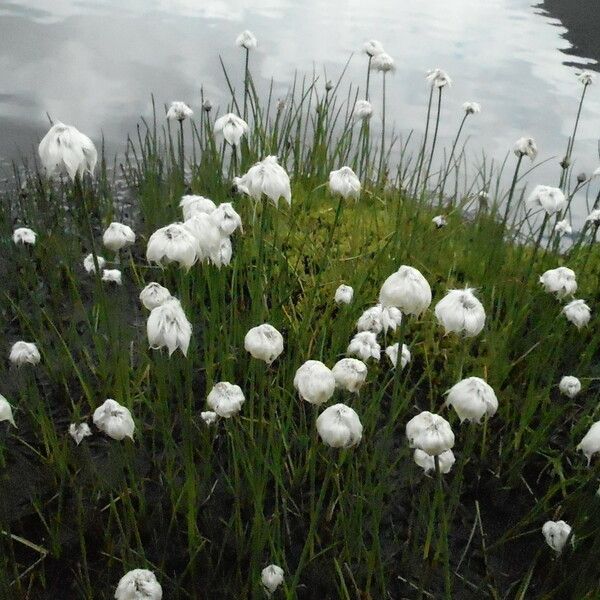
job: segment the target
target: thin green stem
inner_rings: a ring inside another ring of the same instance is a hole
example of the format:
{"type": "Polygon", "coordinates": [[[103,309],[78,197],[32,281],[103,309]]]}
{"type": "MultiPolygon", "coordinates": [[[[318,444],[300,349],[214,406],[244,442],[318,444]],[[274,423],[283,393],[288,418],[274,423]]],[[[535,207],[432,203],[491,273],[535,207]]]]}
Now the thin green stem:
{"type": "Polygon", "coordinates": [[[572,134],[568,142],[566,154],[561,164],[562,169],[559,187],[562,189],[565,182],[571,157],[580,118],[582,107],[588,85],[584,85],[583,91],[580,98],[578,109],[572,134]]]}
{"type": "Polygon", "coordinates": [[[425,193],[427,185],[435,151],[438,132],[439,128],[441,109],[442,91],[443,87],[438,87],[438,96],[437,109],[436,120],[430,155],[429,158],[427,168],[425,172],[423,183],[423,194],[425,193]]]}
{"type": "Polygon", "coordinates": [[[245,48],[245,57],[244,94],[243,111],[243,115],[244,121],[247,121],[247,104],[249,89],[249,48],[245,48]]]}
{"type": "Polygon", "coordinates": [[[505,208],[505,210],[501,225],[502,231],[504,231],[507,222],[509,217],[511,207],[514,194],[518,180],[518,176],[521,163],[524,155],[520,152],[518,158],[515,168],[505,208]]]}
{"type": "Polygon", "coordinates": [[[433,95],[433,86],[431,86],[430,91],[428,102],[425,131],[422,145],[419,154],[417,161],[416,174],[416,181],[415,185],[413,189],[413,195],[416,195],[419,189],[420,178],[427,144],[430,120],[431,110],[433,95]]]}
{"type": "Polygon", "coordinates": [[[547,223],[549,219],[549,215],[546,213],[539,231],[533,250],[530,262],[525,281],[528,281],[530,277],[533,270],[537,253],[542,241],[543,236],[547,223]]]}
{"type": "Polygon", "coordinates": [[[183,119],[179,120],[180,144],[180,167],[181,169],[182,181],[185,182],[185,155],[184,134],[183,119]]]}
{"type": "Polygon", "coordinates": [[[383,71],[383,82],[382,105],[382,124],[381,143],[380,158],[379,163],[378,178],[381,182],[383,179],[383,175],[385,151],[386,115],[386,73],[387,72],[383,71]]]}
{"type": "Polygon", "coordinates": [[[446,600],[452,600],[452,588],[450,568],[450,561],[448,541],[448,525],[444,499],[443,476],[440,467],[439,455],[434,455],[434,461],[437,485],[437,503],[438,501],[441,516],[442,526],[441,534],[442,550],[441,549],[444,566],[444,591],[446,600]]]}
{"type": "Polygon", "coordinates": [[[452,168],[452,162],[458,141],[463,128],[469,113],[465,111],[465,114],[462,119],[459,126],[456,136],[455,136],[451,150],[443,177],[440,190],[439,203],[440,207],[442,205],[446,182],[448,176],[452,168]]]}
{"type": "Polygon", "coordinates": [[[372,56],[369,55],[368,61],[367,74],[366,83],[365,100],[369,101],[369,94],[370,76],[372,60],[372,56]]]}

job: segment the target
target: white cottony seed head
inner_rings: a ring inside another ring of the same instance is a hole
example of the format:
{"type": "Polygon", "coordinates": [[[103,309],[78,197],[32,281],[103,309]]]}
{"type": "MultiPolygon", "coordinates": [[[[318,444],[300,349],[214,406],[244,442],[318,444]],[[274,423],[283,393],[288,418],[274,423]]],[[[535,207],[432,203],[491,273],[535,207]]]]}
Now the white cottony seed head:
{"type": "MultiPolygon", "coordinates": [[[[96,270],[94,260],[93,254],[90,253],[84,258],[83,263],[84,268],[87,273],[95,273],[96,270]]],[[[96,260],[98,264],[98,268],[101,269],[106,265],[106,260],[100,256],[96,256],[96,260]]]]}
{"type": "Polygon", "coordinates": [[[269,365],[283,352],[284,346],[283,336],[276,328],[266,322],[265,324],[254,327],[248,331],[245,337],[244,344],[245,350],[250,353],[253,357],[265,362],[269,365]]]}
{"type": "Polygon", "coordinates": [[[134,231],[127,225],[117,222],[112,222],[105,231],[103,235],[103,243],[105,247],[112,251],[117,252],[125,247],[134,244],[136,237],[134,231]]]}
{"type": "Polygon", "coordinates": [[[217,226],[222,236],[230,236],[238,229],[243,233],[242,221],[240,216],[233,207],[232,203],[221,203],[210,215],[210,217],[217,226]]]}
{"type": "Polygon", "coordinates": [[[188,269],[198,260],[198,243],[196,238],[190,230],[182,223],[173,223],[154,232],[148,240],[146,256],[148,261],[160,264],[167,264],[172,262],[176,262],[182,267],[188,269]]]}
{"type": "Polygon", "coordinates": [[[591,318],[591,308],[581,299],[576,299],[567,304],[562,311],[568,320],[572,323],[579,329],[580,329],[588,324],[591,318]]]}
{"type": "Polygon", "coordinates": [[[595,75],[592,73],[588,71],[583,71],[577,75],[579,82],[583,84],[585,86],[591,85],[595,79],[595,75]]]}
{"type": "Polygon", "coordinates": [[[463,110],[468,114],[476,114],[480,112],[481,111],[481,107],[479,103],[475,102],[467,102],[463,103],[463,110]]]}
{"type": "Polygon", "coordinates": [[[518,156],[528,156],[532,162],[536,158],[538,150],[536,143],[534,139],[530,137],[520,137],[516,142],[513,149],[514,153],[518,156]]]}
{"type": "Polygon", "coordinates": [[[447,225],[447,218],[443,215],[438,215],[432,218],[432,222],[439,230],[447,225]]]}
{"type": "Polygon", "coordinates": [[[559,388],[560,392],[570,398],[574,398],[581,390],[581,384],[580,380],[576,377],[572,376],[563,376],[559,384],[559,388]]]}
{"type": "Polygon", "coordinates": [[[119,441],[127,437],[133,439],[133,435],[135,427],[133,419],[129,410],[113,399],[108,399],[93,412],[93,422],[95,426],[107,435],[112,438],[119,441]]]}
{"type": "Polygon", "coordinates": [[[551,216],[561,211],[566,207],[567,201],[565,196],[561,189],[554,187],[543,185],[537,185],[533,190],[528,199],[527,202],[531,207],[543,209],[547,215],[551,216]]]}
{"type": "Polygon", "coordinates": [[[438,320],[445,330],[446,334],[453,332],[464,335],[466,337],[473,337],[479,334],[482,330],[484,326],[486,318],[484,307],[481,303],[475,296],[472,288],[467,288],[462,290],[449,290],[445,297],[439,301],[435,308],[435,314],[438,320]]]}
{"type": "Polygon", "coordinates": [[[414,448],[418,448],[432,456],[439,455],[451,449],[454,445],[455,438],[449,423],[442,417],[427,411],[423,411],[411,419],[406,426],[406,435],[409,441],[409,445],[414,448]]]}
{"type": "Polygon", "coordinates": [[[69,434],[73,439],[78,446],[84,438],[92,435],[92,432],[88,424],[84,422],[76,424],[77,423],[71,423],[69,427],[69,434]]]}
{"type": "Polygon", "coordinates": [[[600,209],[593,209],[586,218],[586,222],[588,222],[595,226],[596,226],[600,225],[600,209]]]}
{"type": "Polygon", "coordinates": [[[352,408],[340,403],[330,406],[321,413],[317,419],[316,424],[318,433],[324,443],[334,448],[348,448],[357,445],[360,441],[362,437],[363,427],[357,414],[352,408]]]}
{"type": "Polygon", "coordinates": [[[342,198],[347,199],[352,198],[356,200],[359,198],[361,189],[361,183],[357,176],[351,168],[347,166],[343,166],[338,170],[331,171],[329,175],[329,188],[332,194],[341,196],[342,198]]]}
{"type": "Polygon", "coordinates": [[[600,420],[592,424],[592,425],[577,447],[577,450],[583,452],[587,459],[589,465],[594,454],[600,452],[600,420]]]}
{"type": "Polygon", "coordinates": [[[382,52],[373,56],[371,62],[371,69],[381,72],[385,73],[390,72],[394,72],[396,68],[394,59],[390,55],[385,52],[382,52]]]}
{"type": "Polygon", "coordinates": [[[470,377],[460,381],[448,390],[446,404],[452,406],[455,410],[461,422],[465,420],[480,423],[482,417],[486,416],[490,417],[494,415],[498,408],[498,401],[493,388],[482,379],[478,377],[470,377]]]}
{"type": "Polygon", "coordinates": [[[122,285],[122,274],[120,270],[116,269],[104,269],[102,276],[102,281],[110,283],[114,283],[117,285],[122,285]]]}
{"type": "Polygon", "coordinates": [[[207,261],[219,247],[223,236],[218,226],[215,221],[214,212],[210,214],[198,212],[190,217],[184,224],[187,229],[194,235],[197,243],[197,256],[200,261],[207,261]]]}
{"type": "Polygon", "coordinates": [[[371,57],[375,56],[384,52],[383,45],[379,41],[375,40],[369,40],[363,44],[363,49],[366,54],[371,57]]]}
{"type": "Polygon", "coordinates": [[[177,299],[173,297],[152,309],[147,322],[147,335],[150,348],[155,349],[159,349],[166,346],[170,357],[178,347],[186,357],[192,333],[192,327],[186,316],[180,303],[177,299]]]}
{"type": "Polygon", "coordinates": [[[352,287],[347,285],[341,284],[336,290],[334,299],[337,304],[350,304],[353,299],[354,291],[352,287]]]}
{"type": "Polygon", "coordinates": [[[426,80],[434,87],[438,88],[442,88],[446,86],[451,86],[452,80],[448,74],[444,70],[437,68],[427,71],[426,76],[426,80]]]}
{"type": "Polygon", "coordinates": [[[38,151],[42,164],[48,175],[66,172],[73,181],[78,174],[81,178],[86,171],[92,176],[97,162],[97,151],[91,139],[72,126],[66,125],[60,122],[56,122],[40,142],[38,151]]]}
{"type": "Polygon", "coordinates": [[[239,146],[240,140],[249,130],[248,124],[241,118],[233,113],[228,113],[215,120],[214,127],[214,131],[215,135],[222,135],[225,140],[232,146],[239,146]]]}
{"type": "Polygon", "coordinates": [[[0,395],[0,422],[7,421],[11,424],[16,427],[16,425],[13,416],[12,408],[7,399],[2,395],[0,395]]]}
{"type": "Polygon", "coordinates": [[[237,46],[247,49],[247,50],[257,48],[257,40],[255,36],[252,32],[248,30],[243,30],[237,37],[235,42],[237,46]]]}
{"type": "Polygon", "coordinates": [[[572,296],[577,290],[577,284],[575,272],[567,267],[559,267],[557,268],[545,271],[539,280],[545,291],[556,294],[559,300],[567,296],[572,296]]]}
{"type": "Polygon", "coordinates": [[[172,120],[176,120],[180,122],[184,121],[184,120],[193,116],[193,112],[191,108],[184,102],[180,101],[173,101],[170,106],[167,112],[167,119],[172,120]]]}
{"type": "Polygon", "coordinates": [[[38,348],[35,344],[23,341],[19,341],[12,345],[9,357],[10,362],[18,366],[22,366],[27,364],[36,365],[40,362],[41,358],[38,348]]]}
{"type": "Polygon", "coordinates": [[[378,335],[382,331],[386,333],[389,330],[395,331],[400,324],[402,319],[402,312],[397,308],[392,306],[384,308],[381,304],[377,305],[366,310],[361,316],[357,322],[357,331],[370,331],[378,335]]]}
{"type": "Polygon", "coordinates": [[[220,269],[223,266],[228,266],[231,261],[233,253],[233,246],[230,238],[224,235],[220,240],[218,247],[214,248],[210,255],[210,262],[220,269]]]}
{"type": "Polygon", "coordinates": [[[162,589],[154,574],[150,571],[145,569],[134,569],[123,576],[119,582],[114,596],[116,600],[162,600],[162,589]]]}
{"type": "Polygon", "coordinates": [[[335,390],[336,382],[333,372],[326,365],[319,361],[313,360],[308,360],[297,370],[294,379],[294,386],[302,399],[312,404],[319,405],[325,403],[332,397],[335,390]]]}
{"type": "MultiPolygon", "coordinates": [[[[413,456],[415,463],[422,468],[426,475],[435,471],[435,458],[419,448],[415,448],[413,456]]],[[[447,474],[451,470],[453,465],[455,462],[455,456],[451,449],[444,452],[438,455],[439,467],[441,474],[447,474]]]]}
{"type": "Polygon", "coordinates": [[[284,572],[282,568],[275,564],[271,564],[264,568],[261,573],[261,582],[266,591],[269,595],[273,594],[284,581],[284,572]]]}
{"type": "Polygon", "coordinates": [[[149,310],[152,310],[165,303],[166,301],[171,299],[171,295],[169,290],[156,282],[150,282],[140,293],[139,298],[145,308],[149,310]]]}
{"type": "Polygon", "coordinates": [[[241,177],[234,178],[234,183],[238,190],[244,193],[258,202],[264,194],[275,206],[278,206],[279,199],[283,198],[288,205],[291,206],[291,187],[289,175],[281,165],[279,165],[277,156],[271,155],[256,163],[241,177]]]}
{"type": "Polygon", "coordinates": [[[404,313],[414,315],[419,315],[427,309],[431,303],[432,297],[431,289],[427,281],[420,271],[410,266],[402,265],[399,270],[388,277],[381,287],[379,300],[383,307],[394,306],[400,309],[404,313]]]}
{"type": "Polygon", "coordinates": [[[234,384],[227,382],[216,383],[207,397],[207,405],[219,416],[225,418],[229,418],[238,413],[241,409],[242,405],[245,401],[244,395],[240,387],[234,384]]]}
{"type": "Polygon", "coordinates": [[[365,121],[371,118],[373,111],[371,103],[367,100],[357,100],[355,104],[353,112],[353,116],[354,120],[361,120],[365,121]]]}
{"type": "Polygon", "coordinates": [[[218,416],[216,412],[212,411],[204,411],[200,413],[200,415],[202,419],[207,426],[209,426],[217,422],[218,418],[218,416]]]}
{"type": "MultiPolygon", "coordinates": [[[[391,345],[386,348],[385,352],[388,357],[394,368],[397,366],[399,347],[399,343],[394,343],[396,344],[391,345]]],[[[411,360],[411,354],[406,344],[402,344],[402,348],[400,364],[402,370],[411,360]]]]}
{"type": "Polygon", "coordinates": [[[335,379],[336,387],[354,393],[358,393],[363,384],[365,383],[368,371],[366,364],[360,360],[352,358],[343,358],[336,363],[332,370],[335,379]]]}
{"type": "Polygon", "coordinates": [[[184,221],[185,221],[198,213],[211,214],[216,208],[215,203],[211,200],[202,196],[196,195],[184,195],[181,199],[179,206],[181,208],[184,221]]]}
{"type": "Polygon", "coordinates": [[[347,353],[356,356],[365,362],[370,358],[374,358],[375,360],[379,361],[381,353],[381,349],[377,339],[376,334],[371,331],[361,331],[353,337],[347,349],[347,353]]]}
{"type": "Polygon", "coordinates": [[[548,545],[556,552],[560,554],[564,548],[571,533],[571,528],[565,521],[559,520],[561,521],[547,521],[542,528],[542,533],[548,545]]]}
{"type": "Polygon", "coordinates": [[[35,245],[37,235],[31,228],[21,227],[14,230],[13,235],[13,242],[18,245],[18,244],[27,245],[35,245]]]}

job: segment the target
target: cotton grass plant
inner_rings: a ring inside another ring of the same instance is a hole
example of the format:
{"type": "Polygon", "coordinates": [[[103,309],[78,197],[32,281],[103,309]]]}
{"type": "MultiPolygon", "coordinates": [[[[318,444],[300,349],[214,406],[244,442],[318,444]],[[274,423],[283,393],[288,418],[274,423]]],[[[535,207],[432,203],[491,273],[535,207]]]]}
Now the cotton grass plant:
{"type": "MultiPolygon", "coordinates": [[[[386,134],[374,141],[366,118],[358,125],[353,114],[357,100],[370,95],[354,85],[296,75],[282,105],[256,89],[247,64],[253,36],[237,42],[245,51],[243,100],[234,93],[239,83],[222,62],[228,106],[206,108],[204,96],[173,132],[157,110],[130,137],[120,169],[110,170],[102,153],[97,170],[91,168],[88,136],[80,137],[82,158],[65,177],[32,165],[16,169],[1,201],[4,287],[0,302],[5,325],[5,351],[0,428],[0,471],[3,477],[0,588],[3,597],[125,597],[132,587],[148,586],[146,597],[301,598],[584,598],[597,596],[598,503],[598,371],[596,226],[570,245],[541,249],[546,222],[531,224],[521,168],[524,157],[537,158],[534,141],[519,140],[511,186],[504,191],[500,169],[485,161],[470,172],[457,142],[469,113],[466,108],[448,161],[434,170],[443,91],[450,79],[439,70],[431,74],[426,133],[414,160],[405,142],[396,150],[386,134]],[[406,439],[405,425],[421,413],[437,415],[446,445],[406,439]],[[247,126],[234,159],[214,133],[216,121],[229,113],[243,116],[247,126]],[[230,244],[229,261],[215,260],[198,245],[209,221],[230,244]],[[343,165],[353,173],[351,193],[333,197],[327,178],[343,165]],[[577,300],[572,285],[549,285],[545,274],[561,266],[577,274],[577,300]],[[564,522],[576,533],[557,550],[545,522],[564,522]],[[572,399],[556,385],[567,372],[586,384],[572,399]],[[102,270],[115,268],[118,245],[122,286],[103,284],[102,270]],[[35,244],[11,241],[17,226],[36,231],[35,244]],[[440,203],[452,202],[443,228],[431,225],[440,203]],[[192,230],[181,222],[183,210],[206,227],[192,230]],[[111,235],[104,253],[103,235],[111,223],[128,224],[111,235]],[[275,188],[265,187],[265,170],[277,173],[275,188]],[[432,105],[437,115],[429,140],[432,105]],[[185,244],[173,244],[174,231],[185,244]]],[[[384,49],[373,41],[367,49],[369,69],[384,49]]],[[[597,194],[592,177],[581,186],[597,194]]],[[[561,193],[569,199],[565,175],[561,193]]]]}

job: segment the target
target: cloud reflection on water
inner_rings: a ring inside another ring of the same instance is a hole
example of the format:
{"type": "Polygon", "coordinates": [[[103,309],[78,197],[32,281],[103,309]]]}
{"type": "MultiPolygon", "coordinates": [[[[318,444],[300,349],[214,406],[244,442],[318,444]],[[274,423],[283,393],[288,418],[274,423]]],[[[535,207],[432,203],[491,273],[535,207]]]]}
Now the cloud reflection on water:
{"type": "MultiPolygon", "coordinates": [[[[15,156],[16,145],[27,151],[46,130],[46,112],[81,129],[98,141],[103,132],[110,150],[122,149],[126,133],[133,130],[140,114],[149,116],[151,92],[155,94],[159,106],[177,97],[198,108],[200,85],[215,103],[227,103],[226,88],[217,58],[220,53],[240,86],[242,54],[232,43],[240,29],[251,28],[259,38],[259,47],[252,60],[255,77],[264,91],[273,76],[276,95],[285,95],[295,70],[302,74],[317,71],[335,79],[350,55],[354,52],[345,80],[364,86],[366,60],[360,53],[361,42],[372,37],[379,38],[398,64],[398,72],[389,79],[388,96],[389,119],[404,136],[413,127],[418,135],[422,131],[427,94],[424,73],[428,68],[442,67],[454,78],[454,85],[445,93],[440,142],[448,146],[460,119],[462,102],[470,99],[481,103],[483,112],[469,120],[470,152],[480,157],[482,151],[501,160],[518,137],[530,134],[537,139],[541,158],[563,154],[571,129],[581,88],[575,77],[576,68],[564,66],[562,50],[568,46],[554,20],[538,15],[527,0],[432,0],[408,3],[395,0],[347,1],[332,5],[331,0],[208,0],[178,0],[80,1],[14,0],[0,8],[0,113],[3,135],[0,141],[0,155],[15,156]]],[[[597,167],[597,122],[600,111],[600,85],[590,88],[574,153],[578,171],[597,167]]],[[[539,169],[532,182],[552,183],[557,177],[557,164],[539,169]]],[[[379,80],[375,77],[372,92],[378,126],[379,80]]]]}

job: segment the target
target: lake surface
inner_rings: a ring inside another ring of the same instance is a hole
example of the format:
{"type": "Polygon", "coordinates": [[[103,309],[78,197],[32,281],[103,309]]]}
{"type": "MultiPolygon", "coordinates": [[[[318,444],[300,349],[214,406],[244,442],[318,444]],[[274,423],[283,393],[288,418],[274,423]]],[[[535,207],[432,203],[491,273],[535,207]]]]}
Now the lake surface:
{"type": "MultiPolygon", "coordinates": [[[[325,78],[335,79],[353,52],[345,81],[363,85],[367,58],[360,52],[363,41],[376,37],[396,60],[397,72],[388,79],[388,119],[401,134],[422,133],[428,90],[423,75],[428,68],[441,67],[453,77],[453,84],[444,97],[440,143],[449,145],[462,115],[461,104],[468,99],[481,103],[483,111],[468,120],[469,149],[474,161],[482,153],[501,160],[517,138],[529,134],[537,140],[541,159],[563,155],[582,91],[575,74],[583,67],[595,70],[600,10],[596,1],[547,0],[543,8],[527,0],[429,0],[422,2],[399,0],[344,1],[320,0],[11,0],[0,4],[0,157],[5,160],[31,154],[48,127],[46,114],[78,127],[98,143],[104,133],[109,153],[123,151],[127,133],[133,130],[140,115],[150,115],[152,92],[160,105],[180,98],[199,111],[200,86],[215,105],[224,105],[228,94],[218,59],[220,54],[240,86],[243,68],[241,51],[233,43],[241,29],[252,29],[260,43],[252,58],[252,71],[262,86],[273,76],[276,96],[284,96],[296,69],[301,73],[326,72],[325,78]],[[569,31],[560,22],[571,23],[569,31]]],[[[576,172],[594,170],[599,164],[600,81],[588,90],[574,153],[576,172]]],[[[557,159],[532,174],[531,183],[557,184],[558,175],[557,159]]],[[[371,96],[376,108],[380,100],[379,78],[375,78],[371,96]]]]}

